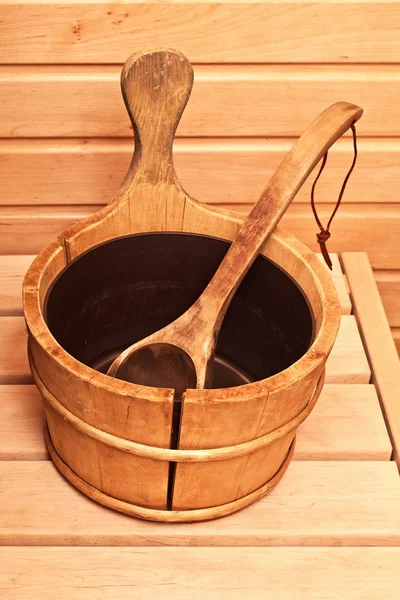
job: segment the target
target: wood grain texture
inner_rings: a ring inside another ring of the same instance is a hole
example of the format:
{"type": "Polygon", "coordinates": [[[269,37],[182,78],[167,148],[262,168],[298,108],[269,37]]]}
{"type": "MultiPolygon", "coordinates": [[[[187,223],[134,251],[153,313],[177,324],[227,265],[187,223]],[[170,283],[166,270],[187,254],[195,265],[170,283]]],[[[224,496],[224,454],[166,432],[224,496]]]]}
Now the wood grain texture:
{"type": "MultiPolygon", "coordinates": [[[[131,139],[122,138],[82,139],[14,139],[0,139],[0,159],[3,166],[0,172],[0,192],[2,205],[100,204],[108,202],[115,196],[129,165],[133,147],[131,139]]],[[[183,186],[187,192],[205,202],[227,204],[254,202],[284,156],[295,142],[295,138],[272,138],[268,139],[244,138],[229,139],[215,138],[178,138],[174,145],[174,163],[183,186]]],[[[343,202],[394,203],[398,201],[398,189],[400,185],[400,141],[396,138],[358,138],[359,155],[356,168],[348,183],[343,202]]],[[[352,160],[352,145],[350,139],[340,139],[330,150],[328,164],[318,184],[316,195],[318,203],[333,203],[339,192],[339,188],[352,160]]],[[[296,195],[295,202],[309,203],[313,174],[296,195]]]]}
{"type": "Polygon", "coordinates": [[[279,1],[202,1],[164,2],[162,8],[151,2],[108,2],[100,0],[86,4],[81,1],[58,0],[35,5],[29,2],[21,4],[14,0],[2,0],[1,51],[0,60],[5,63],[121,63],[132,50],[132,39],[138,48],[165,45],[181,49],[192,62],[243,62],[247,63],[328,62],[350,63],[355,62],[400,62],[400,47],[395,23],[398,16],[398,3],[394,1],[381,3],[376,0],[358,0],[333,2],[279,1]],[[205,34],[213,43],[204,43],[205,34]]]}
{"type": "Polygon", "coordinates": [[[352,316],[343,316],[334,349],[328,359],[326,373],[326,383],[369,383],[371,374],[367,359],[364,350],[355,318],[352,316]]]}
{"type": "Polygon", "coordinates": [[[398,511],[400,491],[397,469],[393,462],[292,462],[286,475],[270,495],[242,511],[220,520],[197,524],[168,525],[144,522],[107,510],[86,498],[66,482],[49,461],[0,462],[0,479],[8,483],[1,486],[2,518],[0,522],[0,545],[104,545],[155,546],[159,545],[198,546],[263,546],[267,545],[304,546],[329,546],[334,545],[357,546],[391,546],[400,544],[400,521],[398,511]]]}
{"type": "MultiPolygon", "coordinates": [[[[327,383],[368,383],[370,376],[370,372],[356,324],[353,316],[343,316],[337,340],[334,346],[330,357],[327,362],[327,374],[326,379],[327,383]]],[[[28,363],[26,346],[27,340],[26,328],[23,317],[0,317],[0,355],[2,359],[0,363],[0,383],[6,384],[31,383],[32,379],[28,363]]]]}
{"type": "Polygon", "coordinates": [[[44,441],[44,433],[45,425],[42,399],[36,387],[32,385],[0,385],[0,460],[45,460],[49,458],[44,441]]]}
{"type": "Polygon", "coordinates": [[[361,253],[343,253],[342,261],[348,281],[353,303],[353,310],[359,324],[364,343],[373,374],[373,382],[376,386],[391,437],[394,451],[394,457],[400,467],[400,405],[398,401],[400,389],[400,364],[390,330],[368,258],[367,254],[361,253]]]}
{"type": "Polygon", "coordinates": [[[34,257],[21,255],[13,256],[0,256],[0,315],[18,315],[22,314],[22,283],[24,275],[34,257]]]}
{"type": "Polygon", "coordinates": [[[377,285],[384,307],[387,318],[390,326],[395,328],[400,326],[400,271],[390,270],[384,270],[382,271],[375,271],[374,274],[377,285]]]}
{"type": "MultiPolygon", "coordinates": [[[[195,83],[190,102],[177,131],[178,136],[297,136],[326,107],[338,101],[348,101],[363,107],[366,115],[358,128],[359,136],[400,136],[400,124],[397,118],[397,99],[400,93],[400,78],[394,66],[301,66],[291,65],[207,66],[195,66],[195,83]],[[301,110],[293,111],[293,106],[300,106],[301,110]]],[[[0,120],[0,136],[17,138],[36,137],[124,137],[131,135],[132,130],[122,102],[119,85],[120,66],[0,66],[0,102],[2,109],[0,120]]]]}
{"type": "Polygon", "coordinates": [[[398,600],[398,565],[400,558],[400,548],[193,548],[189,550],[180,548],[25,548],[7,547],[0,549],[0,560],[3,567],[0,576],[0,588],[3,600],[53,600],[54,596],[62,600],[100,600],[107,597],[117,600],[123,600],[133,592],[142,600],[153,600],[156,589],[167,600],[202,600],[205,596],[211,600],[262,600],[267,590],[270,597],[282,600],[336,600],[341,597],[351,600],[370,597],[376,600],[398,600]]]}
{"type": "MultiPolygon", "coordinates": [[[[298,430],[296,448],[293,460],[389,460],[392,450],[374,387],[370,385],[348,385],[326,384],[315,408],[311,414],[298,430]]],[[[0,460],[45,460],[49,458],[44,439],[44,415],[41,397],[35,386],[27,385],[2,385],[0,389],[0,460]]]]}
{"type": "Polygon", "coordinates": [[[298,430],[294,460],[389,460],[392,450],[374,386],[370,385],[332,385],[326,384],[314,409],[298,430]]]}
{"type": "MultiPolygon", "coordinates": [[[[400,226],[400,204],[384,205],[380,204],[374,205],[347,204],[342,206],[336,215],[332,228],[332,235],[328,247],[331,252],[352,251],[368,251],[369,258],[374,269],[400,269],[400,256],[398,252],[398,233],[400,226]]],[[[0,207],[0,254],[36,254],[49,242],[56,239],[60,232],[67,227],[99,210],[99,206],[77,205],[79,206],[25,207],[0,207]]],[[[317,228],[309,206],[294,203],[282,221],[282,227],[294,235],[313,250],[318,253],[316,238],[317,228]]],[[[333,205],[318,205],[318,211],[324,223],[333,210],[333,205]]],[[[246,213],[252,205],[240,205],[236,204],[222,207],[246,213]]]]}
{"type": "Polygon", "coordinates": [[[23,317],[1,317],[0,324],[0,384],[14,383],[17,384],[23,384],[33,382],[28,363],[27,352],[27,333],[25,323],[23,317]]]}

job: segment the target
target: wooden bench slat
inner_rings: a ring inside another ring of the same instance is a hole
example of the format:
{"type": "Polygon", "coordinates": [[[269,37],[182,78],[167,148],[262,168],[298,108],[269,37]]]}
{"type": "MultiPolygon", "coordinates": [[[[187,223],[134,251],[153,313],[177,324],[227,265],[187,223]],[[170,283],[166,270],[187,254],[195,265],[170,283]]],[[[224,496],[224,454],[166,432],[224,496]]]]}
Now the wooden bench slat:
{"type": "Polygon", "coordinates": [[[311,414],[301,426],[298,431],[294,460],[390,460],[392,449],[375,389],[373,385],[328,385],[324,386],[321,396],[311,414]]]}
{"type": "MultiPolygon", "coordinates": [[[[389,460],[392,450],[374,387],[370,385],[328,385],[324,387],[320,398],[312,413],[298,431],[294,460],[389,460]]],[[[42,403],[39,393],[35,386],[23,385],[0,385],[0,460],[45,460],[49,459],[44,440],[44,417],[42,403]]]]}
{"type": "Polygon", "coordinates": [[[368,383],[370,379],[370,371],[356,322],[354,316],[350,315],[344,315],[342,319],[336,342],[335,343],[326,365],[326,383],[368,383]]]}
{"type": "MultiPolygon", "coordinates": [[[[349,98],[365,110],[360,130],[363,136],[400,136],[400,123],[398,119],[397,100],[400,94],[400,78],[391,65],[358,65],[357,70],[352,66],[328,65],[212,65],[197,65],[195,69],[195,82],[190,100],[177,130],[178,135],[183,137],[200,136],[232,137],[255,136],[299,136],[321,111],[341,98],[349,98]],[[301,105],[301,111],[292,109],[301,105]]],[[[25,65],[21,66],[0,66],[0,138],[65,137],[126,137],[132,135],[132,128],[121,95],[119,82],[121,67],[117,65],[74,66],[25,65]],[[42,98],[46,98],[45,111],[42,98]]]]}
{"type": "Polygon", "coordinates": [[[400,364],[393,339],[369,261],[367,253],[343,253],[342,258],[352,297],[354,312],[361,329],[372,370],[372,379],[376,387],[391,436],[394,452],[394,457],[400,469],[400,364]]]}
{"type": "MultiPolygon", "coordinates": [[[[370,378],[370,372],[360,337],[354,317],[350,315],[344,315],[342,320],[338,337],[327,363],[326,383],[368,383],[370,378]]],[[[0,384],[9,384],[30,383],[32,379],[29,368],[26,347],[26,330],[24,317],[12,317],[2,316],[0,320],[0,355],[2,359],[0,363],[0,384]]]]}
{"type": "Polygon", "coordinates": [[[66,482],[50,461],[2,461],[0,465],[0,504],[1,508],[0,529],[0,545],[112,545],[257,546],[273,545],[286,546],[329,546],[334,545],[357,546],[391,546],[400,544],[400,486],[396,465],[391,461],[373,462],[292,462],[282,480],[264,499],[241,511],[223,519],[203,523],[172,525],[145,522],[105,509],[87,498],[66,482]]]}
{"type": "Polygon", "coordinates": [[[123,600],[134,595],[141,600],[153,600],[157,596],[165,600],[204,600],[258,600],[269,598],[284,600],[327,600],[372,598],[376,600],[398,600],[398,566],[400,562],[400,548],[139,548],[22,548],[8,547],[0,549],[0,588],[3,600],[53,600],[57,597],[61,600],[97,600],[108,598],[123,600]]]}
{"type": "MultiPolygon", "coordinates": [[[[22,283],[24,275],[29,266],[34,259],[34,255],[0,255],[0,315],[22,315],[22,283]]],[[[351,305],[349,296],[338,256],[332,253],[333,270],[331,274],[340,299],[342,310],[342,314],[350,314],[351,310],[351,305]]],[[[317,256],[322,260],[321,254],[317,256]]]]}
{"type": "Polygon", "coordinates": [[[49,460],[44,438],[44,424],[45,420],[42,400],[38,390],[35,385],[0,385],[0,460],[49,460]]]}

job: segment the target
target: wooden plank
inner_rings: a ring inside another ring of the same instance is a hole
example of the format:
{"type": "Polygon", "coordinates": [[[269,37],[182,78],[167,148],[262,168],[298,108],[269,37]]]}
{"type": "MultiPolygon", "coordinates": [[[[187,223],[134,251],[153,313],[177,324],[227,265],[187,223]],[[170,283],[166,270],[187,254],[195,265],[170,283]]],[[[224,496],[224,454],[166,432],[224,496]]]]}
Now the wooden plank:
{"type": "Polygon", "coordinates": [[[326,366],[326,383],[368,383],[370,380],[371,373],[354,316],[343,316],[336,342],[328,359],[326,366]]]}
{"type": "MultiPolygon", "coordinates": [[[[285,65],[209,66],[201,65],[195,67],[195,82],[192,95],[178,128],[178,136],[298,136],[325,108],[343,98],[364,108],[365,113],[358,127],[361,136],[395,136],[400,134],[400,123],[397,110],[397,100],[400,94],[400,74],[394,67],[382,65],[369,66],[305,66],[285,65]],[[302,110],[293,111],[294,105],[302,110]]],[[[131,136],[132,130],[123,102],[119,82],[120,66],[29,66],[0,66],[0,137],[110,137],[131,136]]]]}
{"type": "Polygon", "coordinates": [[[44,441],[44,414],[42,400],[36,387],[32,385],[1,385],[0,390],[0,460],[45,460],[49,458],[44,441]]]}
{"type": "MultiPolygon", "coordinates": [[[[324,389],[314,411],[299,430],[294,460],[389,460],[392,450],[376,394],[373,385],[328,385],[324,389]]],[[[26,385],[0,385],[0,460],[45,460],[49,459],[44,440],[44,416],[41,398],[35,386],[26,385]]]]}
{"type": "Polygon", "coordinates": [[[11,256],[0,256],[0,315],[18,315],[22,314],[22,283],[24,275],[28,267],[31,263],[34,257],[21,255],[11,256]]]}
{"type": "Polygon", "coordinates": [[[153,600],[158,593],[165,600],[202,600],[205,596],[211,600],[256,600],[268,597],[283,600],[336,600],[341,597],[350,600],[369,598],[376,600],[398,600],[398,566],[400,559],[400,548],[192,548],[188,549],[178,548],[25,548],[9,547],[0,549],[0,561],[3,566],[0,576],[0,588],[3,600],[51,600],[55,599],[98,600],[105,597],[121,600],[130,596],[134,590],[135,596],[143,600],[153,600]]]}
{"type": "Polygon", "coordinates": [[[9,383],[20,384],[30,383],[32,379],[28,364],[27,349],[27,334],[24,317],[1,317],[0,322],[0,384],[5,384],[9,383]]]}
{"type": "MultiPolygon", "coordinates": [[[[385,205],[379,204],[375,205],[345,204],[339,209],[332,226],[332,236],[328,244],[330,252],[353,251],[364,251],[367,247],[372,266],[376,269],[400,269],[400,255],[398,251],[398,232],[400,228],[400,204],[385,205]]],[[[59,233],[68,226],[100,209],[100,206],[83,206],[62,206],[10,207],[0,206],[0,254],[36,254],[49,242],[56,239],[59,233]]],[[[320,251],[316,240],[317,228],[309,206],[294,203],[282,220],[282,227],[294,235],[315,251],[320,251]]],[[[324,224],[329,217],[333,208],[333,204],[325,204],[318,207],[318,211],[324,224]]],[[[247,213],[252,205],[219,205],[214,205],[247,213]]]]}
{"type": "MultiPolygon", "coordinates": [[[[352,315],[344,315],[342,320],[338,337],[327,363],[326,383],[368,383],[370,376],[370,372],[355,321],[352,315]]],[[[5,317],[0,317],[0,355],[2,359],[0,363],[0,384],[9,384],[28,383],[32,381],[27,358],[26,343],[26,331],[24,317],[5,317]]]]}
{"type": "Polygon", "coordinates": [[[298,430],[296,448],[294,456],[294,460],[390,460],[392,449],[375,389],[373,385],[331,385],[327,384],[324,388],[320,398],[311,414],[298,430]]]}
{"type": "Polygon", "coordinates": [[[384,307],[389,324],[392,327],[400,327],[400,271],[388,270],[382,271],[375,271],[374,275],[384,307]]]}
{"type": "Polygon", "coordinates": [[[396,465],[391,461],[375,462],[292,462],[286,474],[268,496],[245,509],[223,519],[208,522],[167,526],[163,523],[149,523],[107,510],[87,498],[66,482],[49,461],[2,461],[0,465],[0,478],[8,483],[0,488],[2,515],[0,522],[0,545],[53,545],[164,546],[168,545],[187,546],[330,546],[396,546],[400,544],[400,520],[399,516],[400,488],[396,465]]]}
{"type": "MultiPolygon", "coordinates": [[[[2,205],[100,204],[109,202],[116,194],[129,165],[133,148],[132,139],[121,138],[103,139],[6,139],[0,140],[0,192],[2,205]]],[[[258,139],[178,138],[174,145],[174,162],[185,190],[201,201],[228,204],[254,202],[282,159],[295,142],[295,138],[258,139]]],[[[400,184],[400,140],[396,138],[360,138],[358,142],[359,154],[356,168],[350,179],[343,199],[344,203],[352,202],[397,203],[400,184]]],[[[316,195],[318,204],[335,202],[341,183],[352,161],[352,144],[350,139],[340,139],[330,151],[328,164],[318,184],[316,195]]],[[[312,174],[297,195],[295,202],[310,202],[310,189],[316,174],[312,174]]]]}
{"type": "Polygon", "coordinates": [[[364,62],[400,62],[400,46],[396,26],[398,15],[398,1],[381,3],[376,0],[360,0],[328,2],[244,0],[240,1],[219,0],[164,2],[161,10],[157,3],[131,1],[126,3],[97,0],[92,2],[58,0],[36,4],[29,2],[20,3],[15,0],[2,0],[1,50],[0,59],[2,63],[116,63],[124,61],[136,47],[175,47],[187,54],[190,60],[200,62],[269,62],[337,62],[341,63],[364,62]],[[204,32],[212,43],[204,44],[204,32]]]}
{"type": "MultiPolygon", "coordinates": [[[[4,255],[0,255],[0,315],[22,315],[22,300],[21,293],[23,277],[28,267],[33,260],[35,256],[4,255]]],[[[342,314],[351,314],[351,305],[349,296],[337,254],[331,256],[334,265],[332,273],[332,277],[340,299],[342,310],[342,314]]]]}
{"type": "Polygon", "coordinates": [[[394,451],[394,456],[400,468],[400,406],[399,402],[400,386],[400,364],[389,326],[369,262],[367,254],[361,253],[343,253],[342,259],[351,292],[354,312],[358,321],[371,367],[372,379],[376,386],[391,437],[394,451]]]}

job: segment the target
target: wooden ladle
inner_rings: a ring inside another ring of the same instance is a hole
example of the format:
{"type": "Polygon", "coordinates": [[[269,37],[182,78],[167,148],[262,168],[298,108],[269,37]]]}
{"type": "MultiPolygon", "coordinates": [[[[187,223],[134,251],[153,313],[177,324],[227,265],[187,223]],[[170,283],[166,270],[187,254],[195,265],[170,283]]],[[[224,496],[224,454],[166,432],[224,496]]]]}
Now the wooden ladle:
{"type": "Polygon", "coordinates": [[[179,395],[189,388],[210,388],[212,377],[212,365],[221,324],[232,297],[256,258],[262,246],[271,234],[306,178],[329,148],[362,114],[362,109],[352,104],[341,102],[330,106],[310,125],[283,160],[242,226],[215,274],[201,295],[185,313],[164,328],[133,344],[121,353],[114,361],[108,371],[108,375],[143,385],[172,388],[179,395]]]}

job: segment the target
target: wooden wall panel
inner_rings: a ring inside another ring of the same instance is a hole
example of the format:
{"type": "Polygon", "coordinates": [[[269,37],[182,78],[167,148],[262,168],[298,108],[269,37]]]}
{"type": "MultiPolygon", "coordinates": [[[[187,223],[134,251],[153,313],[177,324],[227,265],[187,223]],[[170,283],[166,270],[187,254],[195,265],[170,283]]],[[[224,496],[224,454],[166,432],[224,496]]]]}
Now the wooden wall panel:
{"type": "MultiPolygon", "coordinates": [[[[35,139],[0,139],[0,196],[2,205],[89,204],[108,203],[117,191],[129,164],[133,148],[132,138],[72,139],[35,139]]],[[[189,139],[181,138],[176,141],[174,149],[175,164],[184,188],[193,196],[204,202],[227,204],[254,202],[281,160],[295,142],[295,138],[273,138],[267,139],[245,138],[197,138],[189,139]]],[[[358,142],[359,152],[357,167],[349,181],[343,201],[347,203],[367,202],[392,203],[399,201],[400,177],[400,138],[360,138],[358,142]]],[[[350,139],[341,139],[331,149],[325,171],[318,183],[316,195],[317,203],[332,203],[337,198],[341,184],[352,160],[352,143],[350,139]]],[[[310,189],[315,176],[311,175],[296,197],[295,202],[310,202],[310,189]]]]}
{"type": "MultiPolygon", "coordinates": [[[[365,136],[391,136],[400,134],[398,99],[400,95],[400,72],[393,66],[284,65],[210,66],[195,66],[195,81],[193,93],[178,129],[179,136],[296,136],[302,133],[308,124],[323,110],[336,101],[345,100],[362,106],[366,111],[358,126],[359,134],[365,136]]],[[[30,66],[0,66],[0,137],[66,137],[131,136],[131,127],[121,96],[119,84],[120,66],[30,66]]]]}
{"type": "Polygon", "coordinates": [[[209,0],[150,2],[110,2],[106,0],[56,0],[41,2],[20,2],[16,0],[1,0],[2,20],[0,24],[0,62],[8,63],[120,63],[135,49],[158,46],[176,47],[185,53],[193,62],[264,63],[324,63],[389,63],[400,61],[400,39],[398,33],[399,5],[397,1],[361,0],[314,1],[300,0],[221,0],[214,2],[209,0]]]}
{"type": "MultiPolygon", "coordinates": [[[[365,204],[346,204],[341,207],[332,226],[332,237],[329,243],[329,248],[332,252],[353,251],[368,251],[372,266],[376,269],[391,268],[400,270],[400,256],[398,252],[400,220],[400,204],[385,205],[365,204]]],[[[35,254],[50,241],[55,239],[62,230],[71,224],[91,214],[101,207],[80,205],[74,206],[0,207],[0,254],[35,254]]],[[[293,234],[314,250],[319,251],[315,236],[317,229],[310,207],[305,204],[293,204],[282,220],[282,227],[293,234]]],[[[333,209],[333,205],[323,204],[318,211],[324,223],[333,209]]],[[[237,205],[227,207],[246,212],[250,209],[251,205],[237,205]]]]}

